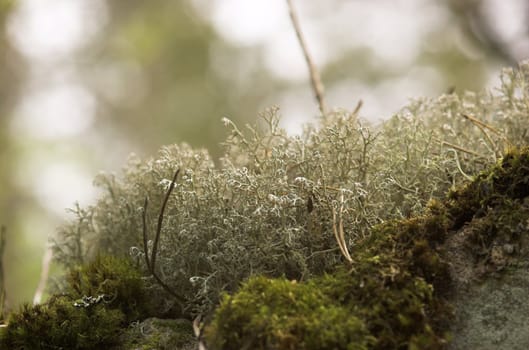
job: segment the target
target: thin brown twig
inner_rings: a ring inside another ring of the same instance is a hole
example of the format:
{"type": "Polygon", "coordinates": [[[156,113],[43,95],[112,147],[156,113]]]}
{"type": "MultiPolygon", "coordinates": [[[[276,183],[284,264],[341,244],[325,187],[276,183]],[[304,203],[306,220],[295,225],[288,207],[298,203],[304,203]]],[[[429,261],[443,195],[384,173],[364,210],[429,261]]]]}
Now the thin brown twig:
{"type": "Polygon", "coordinates": [[[311,84],[317,101],[319,106],[320,112],[325,116],[328,111],[324,96],[324,87],[318,70],[312,59],[302,32],[300,26],[298,17],[291,0],[286,0],[289,11],[290,16],[297,38],[303,52],[305,60],[308,66],[311,80],[311,84]]]}
{"type": "Polygon", "coordinates": [[[441,145],[445,145],[450,147],[456,150],[458,150],[462,152],[482,158],[488,158],[476,152],[471,150],[469,150],[459,146],[446,141],[440,141],[441,143],[441,145]]]}
{"type": "Polygon", "coordinates": [[[484,134],[487,141],[488,141],[492,148],[494,153],[494,158],[496,161],[496,154],[497,148],[496,144],[489,135],[486,130],[487,129],[494,132],[494,133],[498,135],[499,133],[494,129],[486,124],[482,122],[477,119],[465,114],[461,115],[467,120],[468,120],[478,127],[479,130],[484,134]]]}
{"type": "Polygon", "coordinates": [[[175,173],[168,189],[165,196],[159,215],[157,225],[155,239],[153,245],[153,249],[151,259],[151,264],[154,268],[155,264],[156,258],[159,240],[161,232],[163,222],[164,214],[168,200],[175,186],[176,180],[181,169],[177,169],[175,173]]]}
{"type": "Polygon", "coordinates": [[[461,114],[464,118],[470,121],[481,128],[484,128],[489,130],[496,134],[496,135],[500,136],[503,134],[495,128],[469,115],[462,113],[464,114],[461,114]]]}
{"type": "Polygon", "coordinates": [[[352,263],[353,261],[350,255],[345,241],[345,237],[343,227],[342,211],[343,206],[340,210],[340,214],[338,226],[339,226],[339,229],[337,229],[336,224],[336,211],[333,206],[332,210],[333,218],[333,231],[341,252],[344,257],[348,262],[348,263],[352,263]]]}
{"type": "Polygon", "coordinates": [[[142,215],[143,233],[143,239],[146,265],[149,271],[154,278],[163,289],[175,298],[180,308],[183,310],[183,305],[184,297],[178,294],[163,281],[156,272],[155,267],[155,259],[157,252],[165,210],[169,197],[175,186],[175,182],[180,170],[179,168],[175,173],[175,174],[166,194],[159,214],[156,232],[155,240],[153,244],[153,251],[150,259],[149,260],[147,232],[147,222],[146,215],[148,204],[148,198],[145,199],[142,215]]]}
{"type": "Polygon", "coordinates": [[[485,129],[489,130],[501,138],[508,146],[512,146],[511,142],[506,138],[505,134],[493,127],[483,122],[478,119],[467,114],[462,114],[463,117],[471,122],[480,128],[481,131],[485,134],[489,141],[495,149],[495,144],[490,137],[485,131],[485,129]]]}
{"type": "Polygon", "coordinates": [[[363,105],[363,100],[360,99],[357,103],[356,107],[355,108],[352,113],[353,115],[357,115],[363,105]]]}
{"type": "Polygon", "coordinates": [[[144,201],[143,211],[142,214],[143,240],[145,259],[146,265],[149,271],[152,271],[149,255],[148,250],[147,228],[146,219],[146,215],[148,204],[148,198],[146,197],[144,201]]]}

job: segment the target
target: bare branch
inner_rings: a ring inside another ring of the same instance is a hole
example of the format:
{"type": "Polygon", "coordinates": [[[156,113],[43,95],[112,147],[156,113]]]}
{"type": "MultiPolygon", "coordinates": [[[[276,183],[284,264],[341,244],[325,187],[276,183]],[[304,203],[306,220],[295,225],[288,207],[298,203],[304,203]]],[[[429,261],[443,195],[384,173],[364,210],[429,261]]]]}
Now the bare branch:
{"type": "Polygon", "coordinates": [[[352,113],[353,115],[357,115],[363,105],[363,101],[361,100],[359,100],[355,108],[352,113]]]}
{"type": "Polygon", "coordinates": [[[324,88],[319,72],[312,59],[310,55],[302,32],[300,26],[297,14],[294,8],[291,0],[286,0],[289,10],[290,17],[299,42],[309,69],[309,72],[311,80],[311,84],[317,101],[319,106],[320,112],[325,116],[328,111],[324,96],[324,88]]]}

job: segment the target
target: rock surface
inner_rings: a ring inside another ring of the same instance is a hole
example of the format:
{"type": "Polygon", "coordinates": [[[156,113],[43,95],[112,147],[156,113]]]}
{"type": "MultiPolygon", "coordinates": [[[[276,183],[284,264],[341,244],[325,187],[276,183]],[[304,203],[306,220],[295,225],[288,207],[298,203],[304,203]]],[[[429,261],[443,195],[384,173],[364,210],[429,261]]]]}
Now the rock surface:
{"type": "Polygon", "coordinates": [[[448,258],[451,262],[451,272],[453,280],[452,302],[454,307],[455,319],[452,328],[453,338],[450,349],[455,350],[472,349],[495,350],[522,350],[529,349],[529,253],[528,227],[525,235],[514,249],[510,249],[511,244],[496,245],[497,249],[493,249],[487,265],[476,263],[472,253],[465,248],[465,236],[472,227],[472,221],[467,227],[451,237],[447,243],[448,258]],[[494,262],[499,263],[499,266],[490,266],[494,262]]]}

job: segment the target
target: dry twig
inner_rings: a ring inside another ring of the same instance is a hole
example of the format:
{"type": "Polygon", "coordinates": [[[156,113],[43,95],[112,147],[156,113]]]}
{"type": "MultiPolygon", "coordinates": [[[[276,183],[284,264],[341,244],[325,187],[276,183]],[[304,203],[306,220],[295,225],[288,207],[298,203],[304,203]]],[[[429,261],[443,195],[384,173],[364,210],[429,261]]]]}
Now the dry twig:
{"type": "Polygon", "coordinates": [[[184,297],[178,294],[163,281],[156,272],[156,258],[163,221],[165,209],[169,198],[175,186],[175,183],[180,170],[179,168],[174,175],[171,183],[167,191],[159,214],[158,219],[151,257],[149,257],[148,246],[146,215],[148,204],[148,197],[145,198],[144,206],[142,215],[143,233],[143,237],[145,260],[148,270],[161,287],[167,292],[174,297],[182,310],[183,306],[184,297]]]}
{"type": "Polygon", "coordinates": [[[296,12],[294,8],[291,0],[286,0],[289,10],[290,17],[298,40],[302,49],[306,63],[307,63],[311,80],[311,84],[322,115],[326,115],[328,111],[324,96],[324,88],[319,72],[314,63],[308,49],[307,45],[300,27],[299,20],[296,12]]]}
{"type": "Polygon", "coordinates": [[[332,207],[333,219],[333,231],[341,252],[342,254],[349,263],[352,263],[353,261],[348,250],[347,245],[345,241],[345,236],[343,226],[343,196],[342,198],[342,203],[340,207],[338,229],[336,224],[336,210],[332,207]]]}
{"type": "Polygon", "coordinates": [[[465,119],[471,122],[478,127],[485,136],[490,144],[493,148],[494,152],[498,151],[497,150],[496,144],[485,130],[486,129],[490,131],[501,138],[502,142],[503,140],[507,146],[512,147],[511,142],[506,138],[505,134],[490,125],[483,122],[478,119],[467,114],[461,114],[465,119]]]}

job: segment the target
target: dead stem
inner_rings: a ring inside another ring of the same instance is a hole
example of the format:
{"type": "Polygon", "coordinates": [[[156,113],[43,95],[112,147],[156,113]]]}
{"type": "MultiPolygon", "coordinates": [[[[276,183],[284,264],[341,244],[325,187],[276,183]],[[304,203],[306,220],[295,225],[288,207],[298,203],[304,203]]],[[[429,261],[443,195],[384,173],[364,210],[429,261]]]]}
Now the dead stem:
{"type": "Polygon", "coordinates": [[[353,262],[348,250],[345,240],[345,235],[344,235],[342,215],[343,209],[343,205],[340,209],[340,213],[338,227],[339,227],[337,230],[336,215],[336,211],[333,206],[333,209],[332,207],[333,219],[333,230],[335,237],[336,240],[339,246],[340,250],[342,254],[349,263],[353,262]]]}
{"type": "Polygon", "coordinates": [[[286,0],[292,24],[296,33],[297,38],[303,52],[305,60],[309,69],[309,72],[311,80],[311,85],[313,89],[315,97],[318,103],[320,111],[324,117],[328,111],[324,96],[324,87],[318,70],[316,66],[313,61],[308,49],[305,39],[302,32],[297,14],[294,8],[291,0],[286,0]]]}
{"type": "Polygon", "coordinates": [[[160,286],[171,295],[175,297],[176,301],[181,309],[183,311],[183,305],[184,297],[178,294],[163,281],[156,272],[155,266],[158,247],[163,221],[165,211],[168,200],[175,186],[176,179],[179,173],[180,169],[177,169],[168,190],[167,191],[161,208],[159,213],[155,237],[151,258],[149,258],[148,245],[146,215],[148,204],[148,198],[146,197],[144,202],[144,206],[142,214],[143,234],[143,242],[144,246],[145,260],[148,270],[160,286]]]}

